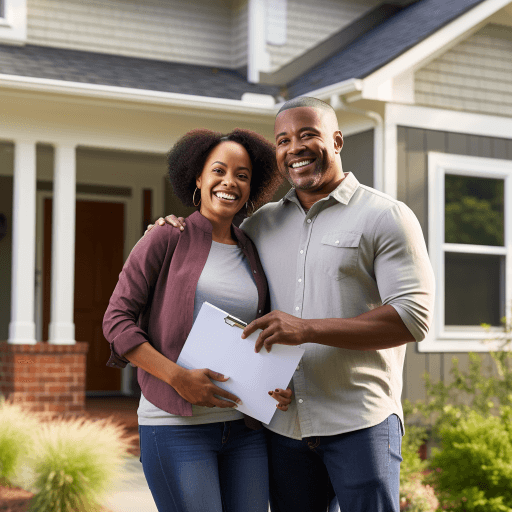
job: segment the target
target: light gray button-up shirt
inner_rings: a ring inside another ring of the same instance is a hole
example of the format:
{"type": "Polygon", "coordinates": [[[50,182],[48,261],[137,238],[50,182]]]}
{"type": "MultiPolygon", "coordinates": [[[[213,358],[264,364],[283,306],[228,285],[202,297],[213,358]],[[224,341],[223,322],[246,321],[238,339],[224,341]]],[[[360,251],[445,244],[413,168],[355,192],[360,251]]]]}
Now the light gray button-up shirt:
{"type": "MultiPolygon", "coordinates": [[[[406,205],[376,190],[360,184],[353,174],[348,173],[339,186],[327,197],[319,201],[305,214],[293,188],[281,201],[265,205],[241,225],[255,243],[268,280],[272,308],[306,319],[337,318],[352,318],[381,305],[393,306],[415,339],[420,342],[425,336],[432,320],[434,296],[434,277],[420,226],[414,214],[406,205]]],[[[287,412],[277,411],[268,426],[270,430],[291,438],[333,435],[377,425],[394,412],[404,421],[401,404],[402,376],[406,346],[372,351],[359,351],[305,343],[305,352],[290,385],[294,391],[294,398],[287,412]]]]}

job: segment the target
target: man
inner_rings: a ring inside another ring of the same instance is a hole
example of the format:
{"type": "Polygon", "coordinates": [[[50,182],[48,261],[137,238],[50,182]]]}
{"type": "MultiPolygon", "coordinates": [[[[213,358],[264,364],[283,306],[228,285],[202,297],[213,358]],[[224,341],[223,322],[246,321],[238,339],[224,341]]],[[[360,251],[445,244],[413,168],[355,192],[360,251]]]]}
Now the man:
{"type": "Polygon", "coordinates": [[[305,353],[290,384],[295,393],[287,413],[277,411],[268,427],[271,486],[271,507],[273,512],[314,512],[327,510],[334,491],[342,512],[374,511],[399,512],[399,476],[403,415],[400,399],[406,343],[420,341],[425,337],[432,319],[434,280],[421,229],[415,216],[407,206],[380,192],[360,184],[352,173],[343,173],[340,155],[343,141],[334,110],[327,104],[316,99],[303,97],[286,102],[279,111],[275,123],[276,154],[278,167],[294,188],[280,201],[265,205],[241,225],[257,246],[269,284],[272,312],[252,322],[244,331],[244,338],[257,329],[262,329],[254,348],[271,350],[273,344],[304,345],[305,353]]]}

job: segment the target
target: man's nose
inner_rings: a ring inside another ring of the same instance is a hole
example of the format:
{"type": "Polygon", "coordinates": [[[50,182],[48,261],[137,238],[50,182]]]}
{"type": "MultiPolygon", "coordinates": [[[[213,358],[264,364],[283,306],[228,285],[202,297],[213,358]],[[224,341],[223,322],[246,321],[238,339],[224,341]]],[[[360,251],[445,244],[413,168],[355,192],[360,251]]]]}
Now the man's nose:
{"type": "Polygon", "coordinates": [[[293,154],[297,154],[301,152],[305,149],[303,142],[299,139],[292,139],[289,146],[288,151],[293,154]]]}

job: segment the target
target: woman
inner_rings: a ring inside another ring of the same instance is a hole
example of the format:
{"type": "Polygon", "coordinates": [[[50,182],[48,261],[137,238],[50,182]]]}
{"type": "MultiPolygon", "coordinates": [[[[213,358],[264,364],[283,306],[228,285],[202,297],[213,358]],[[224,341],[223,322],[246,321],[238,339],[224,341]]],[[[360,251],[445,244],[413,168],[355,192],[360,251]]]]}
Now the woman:
{"type": "MultiPolygon", "coordinates": [[[[229,377],[218,374],[212,369],[186,370],[175,363],[203,302],[207,301],[247,322],[265,314],[267,305],[267,284],[253,243],[232,222],[238,212],[246,213],[271,197],[279,183],[273,146],[257,134],[246,130],[236,130],[224,137],[207,129],[187,133],[168,154],[169,177],[176,194],[185,205],[194,205],[199,209],[187,218],[188,229],[181,232],[170,226],[152,231],[137,243],[125,264],[105,315],[103,325],[104,334],[111,346],[110,366],[124,367],[129,361],[138,367],[138,379],[142,392],[138,413],[143,470],[159,511],[268,512],[268,475],[264,429],[258,429],[236,409],[237,397],[215,385],[213,381],[227,381],[229,377]]],[[[285,412],[290,401],[291,390],[273,390],[268,392],[277,400],[277,407],[285,412]]]]}

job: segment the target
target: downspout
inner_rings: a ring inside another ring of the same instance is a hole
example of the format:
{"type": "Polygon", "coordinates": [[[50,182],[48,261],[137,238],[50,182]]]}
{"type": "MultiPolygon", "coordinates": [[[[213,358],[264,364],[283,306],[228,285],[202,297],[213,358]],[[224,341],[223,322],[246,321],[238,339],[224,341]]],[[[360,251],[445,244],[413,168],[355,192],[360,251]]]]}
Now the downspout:
{"type": "Polygon", "coordinates": [[[384,122],[382,116],[378,113],[374,111],[348,106],[339,95],[332,95],[330,99],[331,106],[336,110],[342,110],[364,116],[373,120],[374,124],[374,153],[373,157],[374,169],[374,174],[373,187],[379,191],[386,192],[384,157],[384,122]]]}

